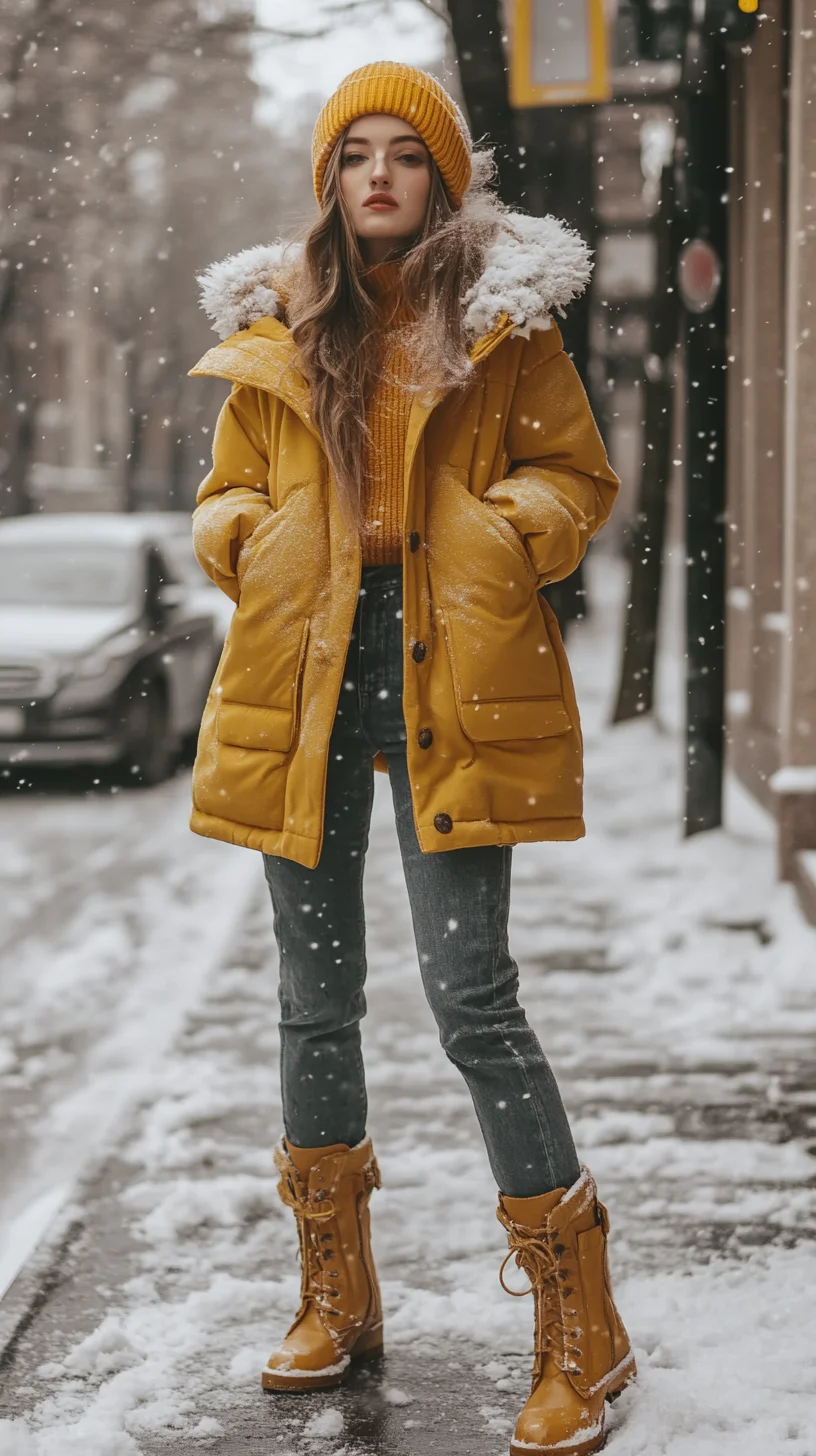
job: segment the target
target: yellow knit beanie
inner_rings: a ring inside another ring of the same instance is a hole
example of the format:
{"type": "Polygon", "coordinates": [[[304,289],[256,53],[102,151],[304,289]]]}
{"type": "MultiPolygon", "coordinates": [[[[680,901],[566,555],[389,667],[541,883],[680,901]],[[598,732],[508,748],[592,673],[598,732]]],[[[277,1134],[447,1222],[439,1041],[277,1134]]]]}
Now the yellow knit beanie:
{"type": "Polygon", "coordinates": [[[312,147],[314,187],[317,200],[321,200],[323,175],[332,148],[348,125],[360,116],[375,114],[394,115],[411,124],[420,135],[437,165],[454,203],[458,206],[471,178],[471,138],[465,118],[456,103],[435,78],[425,71],[398,62],[385,61],[364,65],[347,76],[322,108],[314,128],[312,147]]]}

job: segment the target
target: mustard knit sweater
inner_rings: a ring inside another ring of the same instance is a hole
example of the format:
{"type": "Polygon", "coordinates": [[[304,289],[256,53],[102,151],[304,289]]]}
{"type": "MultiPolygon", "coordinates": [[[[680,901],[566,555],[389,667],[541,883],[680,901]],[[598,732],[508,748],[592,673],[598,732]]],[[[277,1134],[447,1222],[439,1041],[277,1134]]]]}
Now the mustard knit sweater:
{"type": "Polygon", "coordinates": [[[377,307],[384,343],[380,374],[368,404],[366,418],[370,436],[365,455],[362,489],[363,528],[362,535],[363,564],[368,565],[396,564],[402,562],[403,505],[403,481],[406,438],[412,395],[407,387],[410,377],[408,356],[394,332],[414,319],[414,314],[401,295],[401,261],[393,259],[365,271],[364,279],[377,307]]]}

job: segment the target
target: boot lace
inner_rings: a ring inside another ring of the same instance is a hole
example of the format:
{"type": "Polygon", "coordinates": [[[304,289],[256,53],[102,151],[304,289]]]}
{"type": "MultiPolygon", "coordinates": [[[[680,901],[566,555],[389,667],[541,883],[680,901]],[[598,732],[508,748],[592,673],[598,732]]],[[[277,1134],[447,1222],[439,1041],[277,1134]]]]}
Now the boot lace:
{"type": "Polygon", "coordinates": [[[540,1378],[545,1357],[550,1352],[560,1367],[573,1373],[581,1374],[582,1349],[569,1336],[580,1337],[581,1331],[574,1326],[569,1331],[564,1322],[563,1315],[573,1316],[578,1312],[563,1303],[574,1292],[568,1283],[570,1277],[561,1262],[565,1247],[558,1243],[552,1230],[546,1225],[539,1229],[526,1229],[514,1223],[501,1207],[497,1215],[507,1232],[509,1249],[499,1271],[499,1281],[505,1292],[515,1297],[525,1297],[532,1292],[535,1303],[535,1359],[533,1382],[540,1378]],[[504,1274],[508,1263],[513,1257],[518,1268],[525,1273],[529,1281],[528,1289],[518,1290],[510,1288],[505,1281],[504,1274]]]}
{"type": "MultiPolygon", "coordinates": [[[[280,1176],[278,1191],[282,1202],[293,1210],[297,1222],[301,1259],[301,1309],[310,1300],[322,1314],[337,1318],[342,1312],[337,1303],[341,1298],[340,1270],[336,1262],[339,1231],[335,1222],[336,1207],[328,1191],[320,1189],[310,1193],[307,1183],[299,1178],[294,1167],[285,1156],[275,1154],[280,1176]]],[[[363,1169],[364,1191],[367,1196],[373,1188],[380,1187],[380,1174],[375,1159],[363,1169]]]]}

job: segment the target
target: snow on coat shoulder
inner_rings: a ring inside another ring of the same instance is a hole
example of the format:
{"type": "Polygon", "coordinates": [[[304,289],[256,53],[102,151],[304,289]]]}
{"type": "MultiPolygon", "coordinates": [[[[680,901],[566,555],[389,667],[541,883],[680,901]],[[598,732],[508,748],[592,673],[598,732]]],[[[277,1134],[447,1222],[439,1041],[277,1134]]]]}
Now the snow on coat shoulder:
{"type": "MultiPolygon", "coordinates": [[[[500,214],[497,235],[485,250],[483,272],[462,299],[465,332],[473,340],[490,331],[504,314],[517,326],[515,331],[528,336],[532,329],[549,327],[551,311],[563,312],[564,307],[586,289],[592,268],[589,249],[580,235],[552,216],[536,217],[506,210],[500,214]]],[[[298,267],[304,251],[302,243],[282,241],[248,248],[209,266],[198,278],[201,289],[201,304],[220,338],[226,338],[265,317],[280,318],[284,314],[285,277],[298,267]]]]}

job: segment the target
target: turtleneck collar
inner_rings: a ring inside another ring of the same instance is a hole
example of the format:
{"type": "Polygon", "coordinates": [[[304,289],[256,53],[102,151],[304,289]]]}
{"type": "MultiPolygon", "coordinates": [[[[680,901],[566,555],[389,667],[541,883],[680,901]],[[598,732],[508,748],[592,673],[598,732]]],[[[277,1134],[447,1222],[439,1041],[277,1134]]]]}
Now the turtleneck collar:
{"type": "Polygon", "coordinates": [[[397,258],[384,261],[365,270],[361,276],[366,287],[387,324],[393,326],[411,322],[415,316],[412,310],[403,297],[402,288],[402,258],[397,258]]]}

